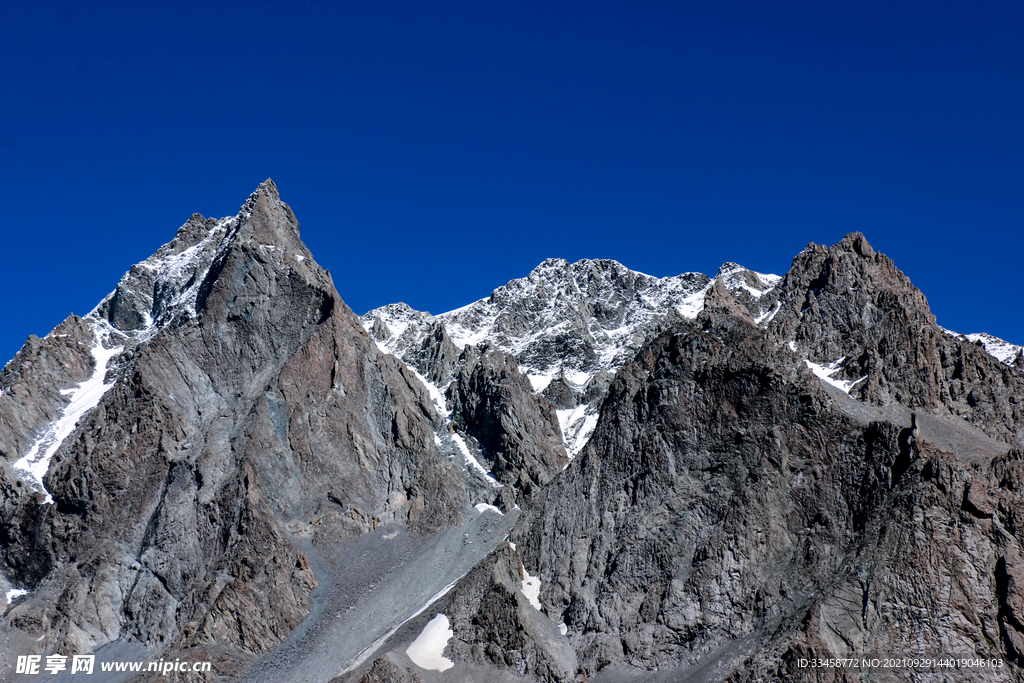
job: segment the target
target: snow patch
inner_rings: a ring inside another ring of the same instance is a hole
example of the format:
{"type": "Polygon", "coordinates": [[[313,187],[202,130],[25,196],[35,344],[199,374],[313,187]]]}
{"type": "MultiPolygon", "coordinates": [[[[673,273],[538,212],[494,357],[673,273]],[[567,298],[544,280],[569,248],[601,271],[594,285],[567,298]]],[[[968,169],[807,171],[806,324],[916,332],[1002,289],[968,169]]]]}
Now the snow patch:
{"type": "Polygon", "coordinates": [[[568,629],[567,630],[567,625],[563,622],[557,625],[559,631],[563,636],[567,635],[568,629]]]}
{"type": "Polygon", "coordinates": [[[443,652],[448,642],[455,633],[450,627],[449,620],[445,614],[439,613],[426,625],[421,633],[405,651],[413,663],[421,668],[431,670],[444,671],[454,666],[454,662],[444,657],[443,652]]]}
{"type": "Polygon", "coordinates": [[[771,290],[781,281],[782,277],[774,274],[766,274],[755,272],[734,263],[727,263],[722,266],[717,277],[721,279],[724,285],[731,290],[742,289],[748,292],[753,298],[758,299],[771,290]],[[754,286],[747,281],[747,277],[742,273],[748,273],[753,276],[761,287],[754,286]]]}
{"type": "Polygon", "coordinates": [[[107,349],[103,346],[110,336],[109,324],[104,321],[90,322],[95,338],[91,351],[95,364],[93,375],[73,389],[69,394],[70,402],[63,410],[61,416],[45,428],[25,455],[11,466],[35,489],[45,494],[45,502],[52,504],[53,500],[42,480],[49,468],[52,457],[64,441],[75,429],[79,420],[88,412],[97,405],[105,393],[114,386],[114,381],[109,384],[104,383],[108,363],[123,350],[122,346],[107,349]]]}
{"type": "Polygon", "coordinates": [[[988,353],[995,358],[1004,364],[1012,366],[1015,358],[1021,353],[1024,346],[1015,345],[986,333],[971,333],[964,336],[973,343],[981,342],[988,353]]]}
{"type": "Polygon", "coordinates": [[[563,436],[563,440],[566,445],[567,455],[571,461],[584,447],[592,435],[597,423],[599,415],[599,407],[591,404],[582,404],[573,409],[555,410],[563,436]]]}
{"type": "Polygon", "coordinates": [[[781,302],[777,302],[774,308],[768,312],[763,314],[755,319],[755,323],[762,326],[762,322],[766,326],[775,316],[781,308],[781,302]]]}
{"type": "Polygon", "coordinates": [[[474,506],[478,511],[482,513],[488,510],[490,510],[500,515],[504,515],[496,506],[484,503],[479,503],[474,506]]]}
{"type": "Polygon", "coordinates": [[[356,656],[340,674],[346,674],[359,666],[407,622],[418,616],[427,609],[435,602],[446,594],[463,578],[468,574],[469,569],[434,595],[421,607],[415,612],[375,641],[356,656]]]}
{"type": "Polygon", "coordinates": [[[825,367],[805,359],[805,362],[809,369],[820,379],[848,394],[855,385],[867,378],[867,375],[852,381],[834,380],[832,376],[841,370],[846,357],[844,356],[825,367]]]}
{"type": "Polygon", "coordinates": [[[541,586],[541,581],[539,577],[530,575],[521,564],[523,573],[525,577],[522,581],[522,585],[521,590],[523,594],[534,608],[540,611],[542,606],[539,600],[539,594],[541,586]]]}
{"type": "Polygon", "coordinates": [[[6,592],[6,604],[11,604],[15,599],[24,595],[28,595],[30,591],[22,589],[12,589],[6,592]]]}
{"type": "Polygon", "coordinates": [[[554,374],[528,374],[527,377],[530,382],[532,391],[536,394],[543,392],[554,378],[554,374]]]}
{"type": "Polygon", "coordinates": [[[592,375],[588,373],[575,370],[566,369],[562,371],[566,380],[577,386],[584,386],[590,379],[592,375]]]}

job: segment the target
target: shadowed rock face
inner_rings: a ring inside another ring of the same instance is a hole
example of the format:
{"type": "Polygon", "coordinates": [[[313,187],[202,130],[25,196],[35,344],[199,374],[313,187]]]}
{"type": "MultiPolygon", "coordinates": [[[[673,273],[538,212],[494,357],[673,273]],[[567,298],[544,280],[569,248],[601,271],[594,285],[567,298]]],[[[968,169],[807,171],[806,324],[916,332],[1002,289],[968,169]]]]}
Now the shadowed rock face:
{"type": "MultiPolygon", "coordinates": [[[[198,244],[203,249],[177,282],[162,282],[176,294],[152,297],[152,268],[136,267],[94,314],[126,348],[117,361],[117,381],[57,451],[44,481],[55,502],[49,506],[20,483],[8,465],[0,469],[5,562],[17,582],[34,590],[32,596],[9,611],[6,622],[42,639],[46,652],[86,652],[120,638],[170,652],[215,646],[241,659],[273,649],[307,616],[309,592],[318,584],[305,554],[297,549],[294,538],[328,543],[395,521],[423,534],[458,524],[468,504],[463,473],[438,451],[432,436],[439,419],[424,390],[403,365],[379,353],[300,240],[296,219],[270,180],[259,187],[236,218],[220,222],[191,219],[167,249],[172,256],[198,244]],[[193,296],[182,305],[181,293],[190,290],[193,296]],[[174,296],[178,310],[165,305],[174,296]]],[[[90,371],[76,347],[69,347],[62,374],[48,369],[46,358],[63,350],[65,342],[31,343],[5,371],[39,384],[56,375],[55,390],[90,371]]],[[[25,444],[24,426],[39,422],[47,400],[22,400],[22,384],[3,406],[9,442],[25,444]]],[[[79,330],[82,321],[72,317],[59,329],[79,330]]]]}
{"type": "Polygon", "coordinates": [[[529,496],[546,483],[568,463],[553,404],[532,394],[529,382],[520,372],[513,357],[491,346],[470,347],[461,355],[459,368],[447,391],[454,426],[473,436],[491,458],[491,469],[498,481],[514,486],[529,496]]]}
{"type": "MultiPolygon", "coordinates": [[[[998,482],[1015,482],[1019,450],[985,467],[965,468],[954,455],[917,440],[915,430],[880,421],[864,425],[844,416],[783,344],[771,340],[743,318],[711,314],[700,329],[683,329],[659,337],[619,373],[609,392],[596,433],[577,461],[545,490],[515,537],[526,564],[542,578],[541,602],[554,621],[564,621],[581,666],[591,672],[633,670],[685,668],[667,680],[815,680],[816,673],[798,668],[797,659],[887,653],[975,653],[1011,660],[1019,656],[1022,632],[1014,595],[1018,584],[1021,495],[998,482]],[[920,610],[943,615],[942,620],[921,619],[920,610]]],[[[963,672],[963,680],[1015,680],[1018,669],[998,673],[963,672]]]]}
{"type": "MultiPolygon", "coordinates": [[[[726,263],[713,280],[699,274],[651,279],[610,261],[548,262],[484,300],[437,318],[396,304],[360,319],[352,314],[299,238],[298,221],[267,180],[232,218],[192,217],[166,246],[130,271],[90,315],[69,318],[44,339],[32,338],[0,374],[0,582],[31,590],[7,608],[0,633],[0,678],[11,653],[89,652],[107,645],[147,658],[213,659],[216,669],[206,680],[278,680],[285,671],[322,683],[476,681],[718,681],[861,680],[848,672],[802,669],[801,658],[904,655],[1003,658],[1001,670],[958,670],[956,680],[1021,680],[1024,661],[1024,426],[1024,373],[966,338],[938,328],[923,295],[858,233],[829,248],[810,244],[783,279],[726,263]],[[455,632],[444,648],[451,670],[422,670],[406,655],[407,646],[439,611],[455,632]],[[47,452],[40,482],[14,462],[47,452]],[[77,412],[73,404],[88,392],[96,402],[77,412]]],[[[876,671],[877,680],[907,680],[907,672],[876,671]]]]}

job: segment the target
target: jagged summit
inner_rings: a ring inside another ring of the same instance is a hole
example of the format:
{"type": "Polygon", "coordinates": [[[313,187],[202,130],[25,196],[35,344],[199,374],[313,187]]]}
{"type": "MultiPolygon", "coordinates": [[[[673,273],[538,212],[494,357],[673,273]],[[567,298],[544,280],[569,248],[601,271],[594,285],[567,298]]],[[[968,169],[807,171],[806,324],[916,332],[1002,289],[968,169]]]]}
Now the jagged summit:
{"type": "Polygon", "coordinates": [[[431,375],[431,368],[422,362],[422,347],[429,332],[440,323],[457,348],[487,341],[515,358],[535,390],[555,403],[567,449],[573,455],[581,449],[595,426],[600,402],[612,374],[633,356],[650,336],[674,320],[694,318],[703,309],[706,292],[719,280],[739,297],[752,315],[760,316],[768,307],[761,299],[782,279],[778,276],[756,273],[734,263],[725,263],[714,280],[696,272],[661,278],[650,276],[608,259],[583,259],[574,263],[558,258],[546,259],[524,278],[515,279],[493,291],[489,297],[437,316],[417,311],[404,304],[391,304],[368,312],[363,316],[364,326],[382,349],[401,358],[424,375],[431,375]]]}
{"type": "Polygon", "coordinates": [[[86,317],[106,320],[117,330],[128,333],[162,327],[179,318],[195,319],[205,304],[212,277],[216,277],[229,251],[237,243],[255,243],[263,259],[276,259],[282,264],[290,258],[288,266],[298,270],[305,260],[316,269],[315,263],[299,236],[299,225],[287,203],[281,202],[276,185],[269,179],[259,185],[243,205],[237,215],[217,220],[194,214],[177,232],[173,239],[148,258],[132,267],[121,279],[117,287],[86,317]],[[266,229],[254,230],[254,213],[258,216],[276,212],[266,229]]]}
{"type": "MultiPolygon", "coordinates": [[[[134,353],[134,348],[152,341],[161,330],[197,324],[216,282],[231,259],[253,260],[292,272],[324,292],[322,299],[334,301],[326,294],[334,288],[299,238],[298,223],[287,204],[281,202],[276,185],[269,179],[260,184],[234,216],[212,220],[195,213],[177,231],[173,239],[123,275],[116,288],[82,319],[73,315],[46,338],[46,343],[55,343],[65,327],[79,349],[80,363],[92,366],[91,374],[85,379],[61,388],[61,397],[43,397],[38,404],[8,416],[10,443],[0,433],[0,448],[6,449],[24,442],[26,435],[46,425],[20,459],[13,464],[13,469],[50,500],[42,481],[51,459],[81,417],[97,405],[105,392],[114,386],[107,372],[134,353]]],[[[12,377],[10,386],[31,380],[25,377],[12,377]]]]}

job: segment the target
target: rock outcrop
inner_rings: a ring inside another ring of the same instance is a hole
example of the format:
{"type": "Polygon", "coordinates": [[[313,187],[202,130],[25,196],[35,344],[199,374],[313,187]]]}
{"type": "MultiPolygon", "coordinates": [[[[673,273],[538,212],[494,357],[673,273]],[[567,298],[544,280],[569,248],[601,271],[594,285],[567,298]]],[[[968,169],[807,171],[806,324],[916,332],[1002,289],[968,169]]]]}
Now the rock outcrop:
{"type": "Polygon", "coordinates": [[[57,419],[68,401],[65,393],[91,376],[95,368],[95,360],[89,352],[94,343],[94,333],[81,318],[71,315],[42,340],[34,335],[30,336],[21,350],[0,372],[0,460],[15,460],[30,449],[39,431],[47,424],[57,419]]]}
{"type": "Polygon", "coordinates": [[[529,382],[520,372],[513,357],[489,345],[480,348],[468,346],[460,358],[457,371],[446,393],[447,403],[451,407],[453,426],[470,435],[483,447],[491,471],[500,483],[512,485],[529,497],[549,481],[568,464],[554,407],[544,399],[533,395],[529,382]]]}
{"type": "Polygon", "coordinates": [[[1024,447],[1024,374],[1011,364],[1001,363],[980,345],[938,326],[925,297],[886,255],[876,253],[861,233],[853,233],[831,248],[812,244],[794,258],[793,266],[776,289],[781,308],[767,328],[781,340],[791,341],[809,359],[823,365],[840,362],[835,379],[862,380],[851,389],[854,396],[879,405],[896,402],[912,408],[937,409],[965,419],[992,436],[1024,447]]]}
{"type": "MultiPolygon", "coordinates": [[[[999,492],[987,469],[966,469],[954,456],[914,439],[914,430],[883,422],[863,424],[845,415],[784,344],[765,337],[747,318],[712,313],[697,327],[662,335],[620,371],[606,399],[596,433],[572,467],[546,489],[516,537],[527,567],[541,578],[540,601],[555,620],[563,620],[581,665],[591,674],[604,670],[609,681],[647,671],[677,669],[671,680],[817,680],[818,672],[799,668],[799,659],[876,656],[973,656],[1012,661],[1020,634],[1012,594],[1022,536],[1013,533],[1013,511],[1023,502],[1016,493],[999,492]]],[[[958,673],[958,680],[1016,680],[1016,668],[958,673]]],[[[1009,455],[993,465],[1006,478],[1014,469],[1009,455]]]]}

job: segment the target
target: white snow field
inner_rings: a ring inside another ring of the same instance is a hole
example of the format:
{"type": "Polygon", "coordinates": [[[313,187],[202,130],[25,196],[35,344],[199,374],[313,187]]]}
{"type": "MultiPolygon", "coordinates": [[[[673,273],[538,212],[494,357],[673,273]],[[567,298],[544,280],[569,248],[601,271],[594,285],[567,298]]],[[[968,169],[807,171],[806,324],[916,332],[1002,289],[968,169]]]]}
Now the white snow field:
{"type": "Polygon", "coordinates": [[[443,652],[448,642],[455,633],[449,627],[449,619],[445,614],[439,613],[426,625],[421,633],[406,649],[406,653],[413,662],[421,668],[440,671],[444,671],[454,666],[454,662],[444,657],[443,652]]]}

